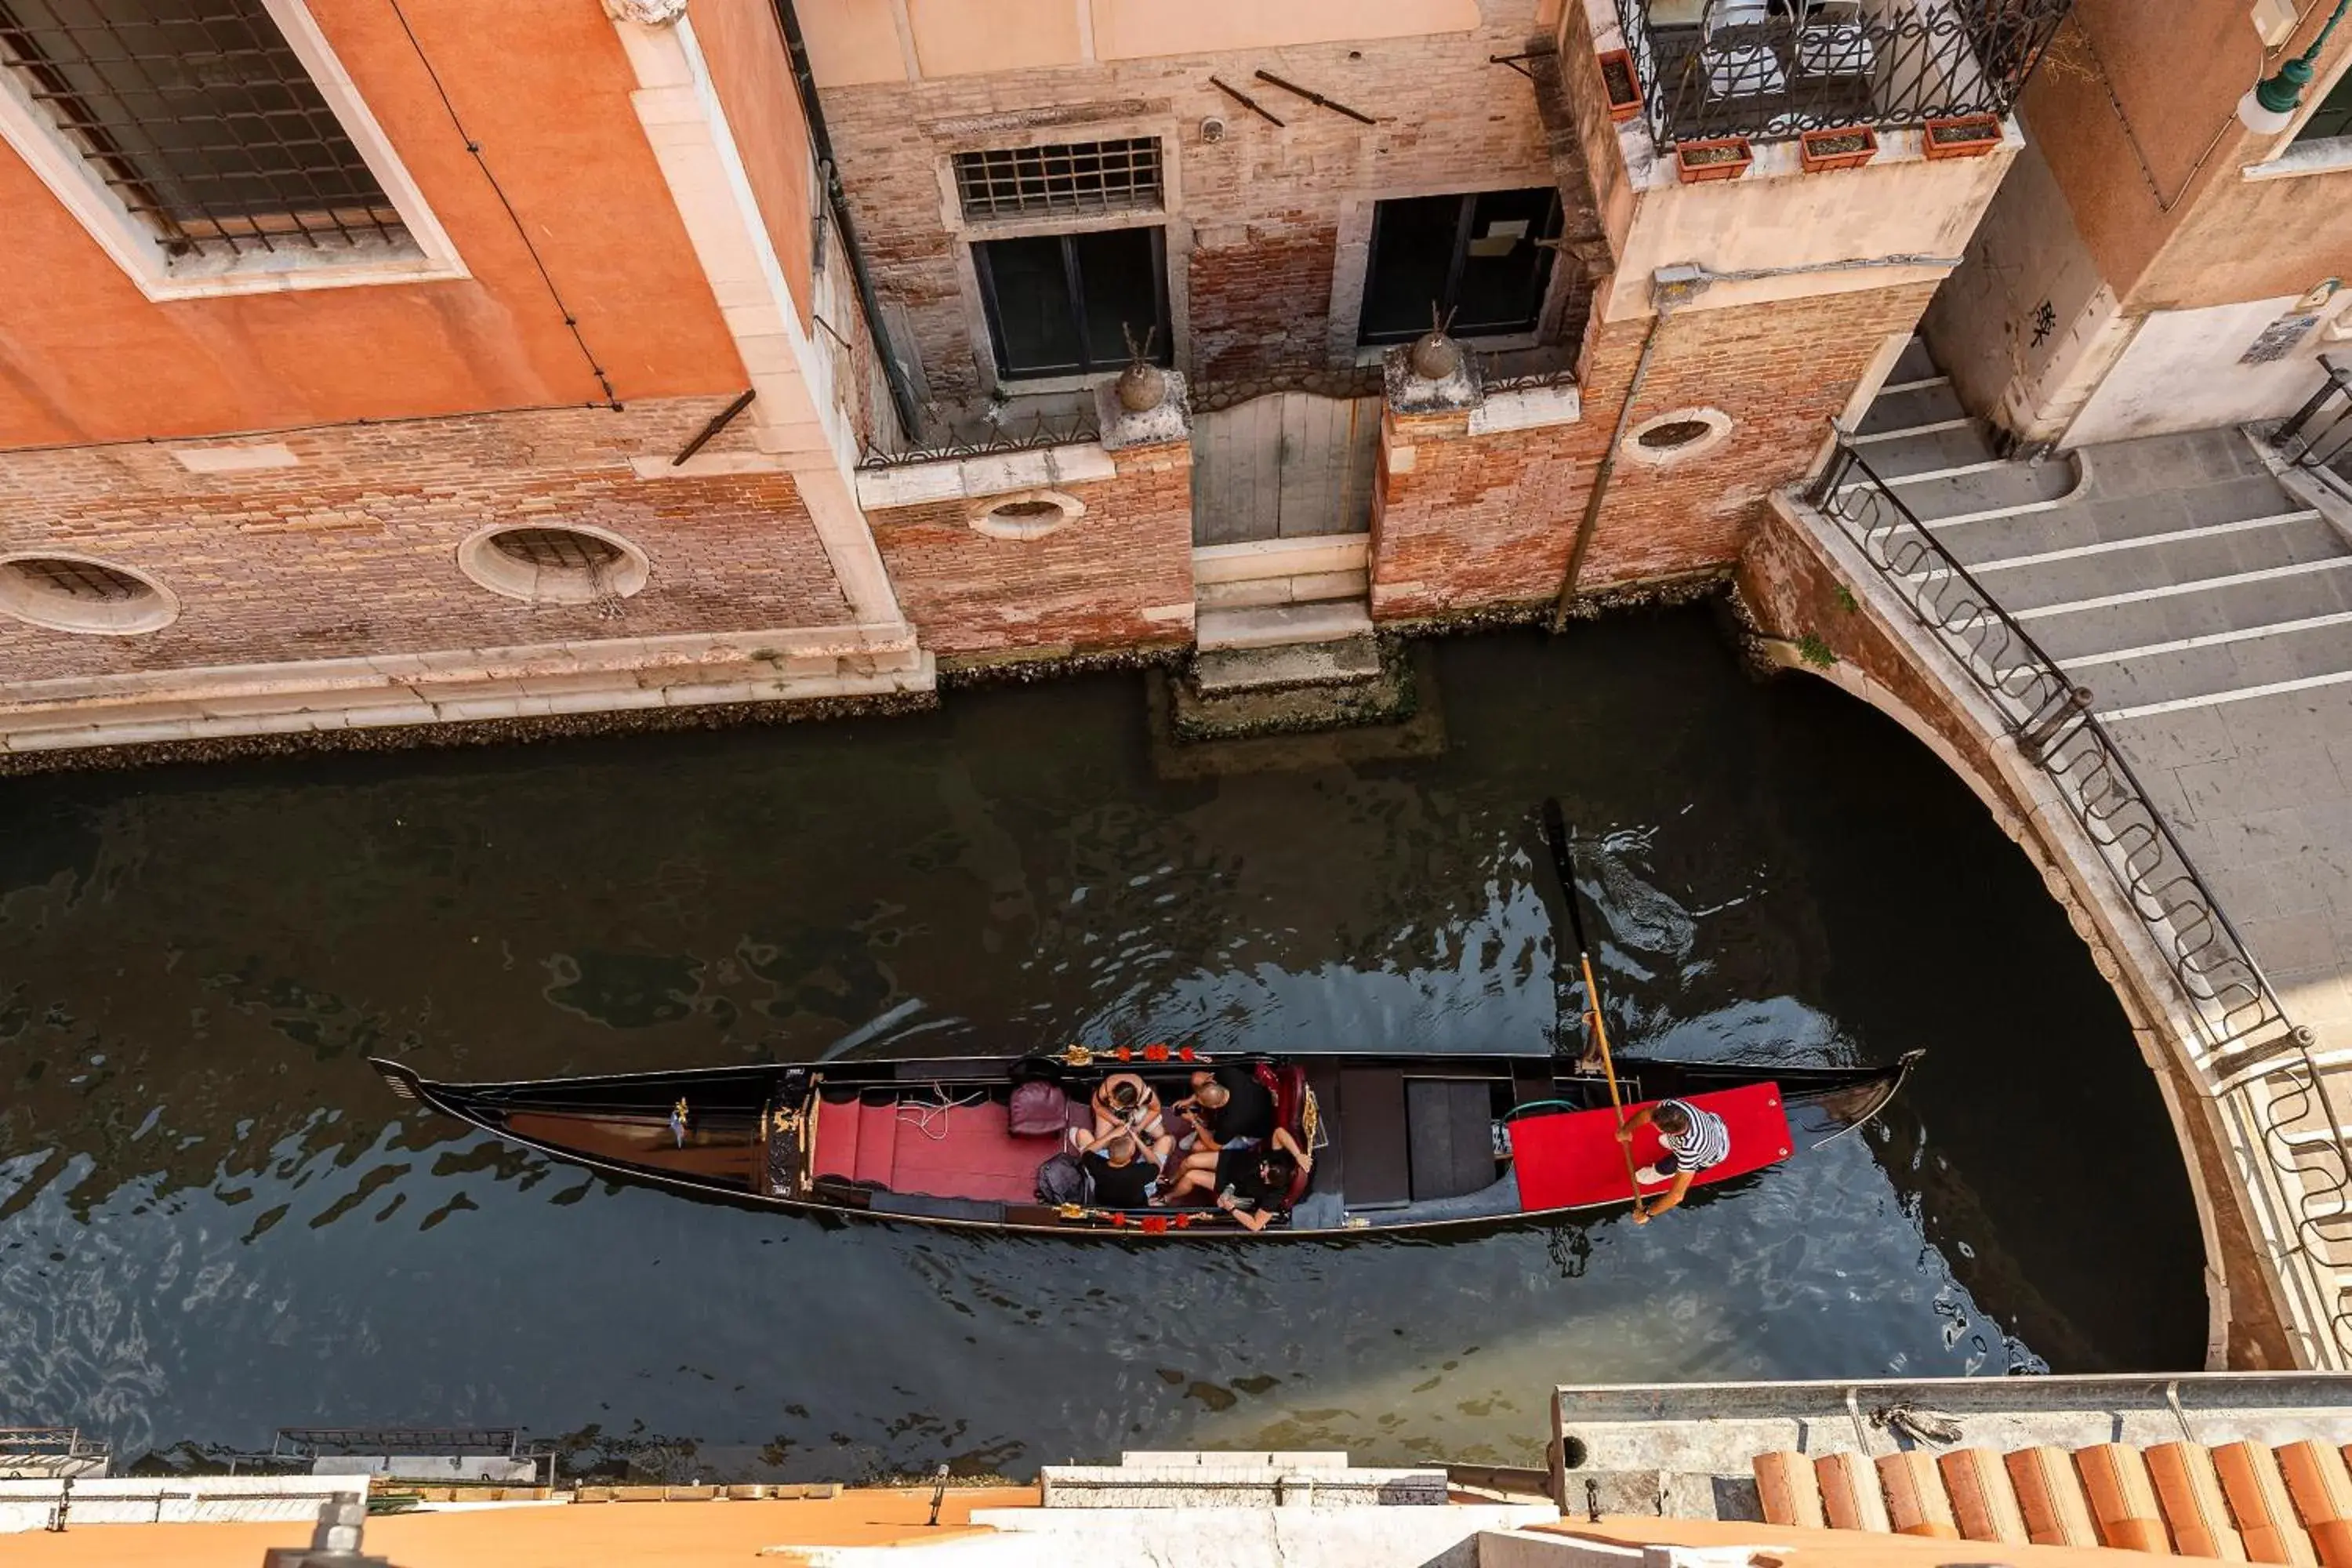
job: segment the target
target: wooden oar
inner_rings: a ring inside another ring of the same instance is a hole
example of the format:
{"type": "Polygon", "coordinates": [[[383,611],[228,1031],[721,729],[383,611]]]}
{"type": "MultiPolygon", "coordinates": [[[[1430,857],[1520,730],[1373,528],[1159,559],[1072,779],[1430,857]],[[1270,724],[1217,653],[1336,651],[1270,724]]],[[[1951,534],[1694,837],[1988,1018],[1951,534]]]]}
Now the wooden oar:
{"type": "MultiPolygon", "coordinates": [[[[1577,949],[1589,1007],[1587,1015],[1592,1037],[1599,1048],[1617,1126],[1622,1129],[1626,1120],[1620,1087],[1614,1070],[1598,989],[1581,917],[1570,835],[1559,800],[1547,797],[1543,808],[1545,833],[1564,897],[1577,949]]],[[[1629,1142],[1619,1142],[1638,1217],[1642,1194],[1629,1142]]]]}

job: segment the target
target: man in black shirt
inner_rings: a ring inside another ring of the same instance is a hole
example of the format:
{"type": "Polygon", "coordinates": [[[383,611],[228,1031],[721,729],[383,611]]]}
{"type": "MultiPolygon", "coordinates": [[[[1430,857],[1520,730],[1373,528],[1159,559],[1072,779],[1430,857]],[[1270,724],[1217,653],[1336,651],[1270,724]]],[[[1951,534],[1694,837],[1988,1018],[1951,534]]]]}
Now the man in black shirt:
{"type": "Polygon", "coordinates": [[[1192,1074],[1192,1094],[1174,1108],[1192,1127],[1195,1136],[1185,1141],[1185,1146],[1213,1152],[1227,1147],[1259,1145],[1272,1137],[1276,1124],[1276,1102],[1273,1095],[1247,1065],[1229,1064],[1192,1074]]]}
{"type": "Polygon", "coordinates": [[[1121,1129],[1097,1138],[1089,1135],[1084,1140],[1083,1163],[1091,1182],[1092,1201],[1100,1207],[1114,1209],[1139,1209],[1152,1205],[1160,1173],[1158,1167],[1144,1156],[1137,1137],[1121,1129]]]}

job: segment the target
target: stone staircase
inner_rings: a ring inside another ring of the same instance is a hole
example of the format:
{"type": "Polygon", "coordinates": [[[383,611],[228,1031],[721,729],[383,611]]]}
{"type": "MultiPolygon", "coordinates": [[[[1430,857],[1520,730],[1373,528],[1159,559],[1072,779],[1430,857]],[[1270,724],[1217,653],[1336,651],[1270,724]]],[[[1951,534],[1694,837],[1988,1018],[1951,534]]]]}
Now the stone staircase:
{"type": "Polygon", "coordinates": [[[2249,439],[2231,428],[2107,445],[2036,463],[2000,459],[1988,429],[1970,418],[1916,338],[1855,435],[1867,463],[2064,669],[2095,692],[2095,710],[2133,747],[2136,723],[2290,692],[2352,685],[2352,542],[2280,485],[2249,439]]]}
{"type": "Polygon", "coordinates": [[[2307,1438],[2274,1448],[2249,1438],[2210,1448],[2188,1440],[2142,1447],[2113,1442],[2075,1449],[2045,1444],[2003,1452],[1971,1446],[1934,1454],[1916,1447],[1891,1454],[1769,1452],[1756,1456],[1753,1467],[1763,1519],[1769,1524],[1903,1534],[2008,1546],[2101,1547],[2151,1554],[2352,1568],[2352,1477],[2342,1451],[2327,1442],[2307,1438]]]}
{"type": "Polygon", "coordinates": [[[1188,740],[1234,738],[1387,722],[1406,716],[1413,706],[1411,677],[1394,657],[1385,657],[1369,613],[1369,535],[1336,534],[1195,547],[1193,553],[1196,656],[1190,672],[1177,683],[1173,710],[1177,736],[1188,740]]]}
{"type": "Polygon", "coordinates": [[[2284,1005],[2289,1020],[2313,1029],[2311,1061],[2210,1086],[2233,1117],[2246,1107],[2239,1142],[2256,1186],[2278,1183],[2284,1200],[2263,1220],[2280,1269],[2314,1272],[2305,1331],[2336,1342],[2314,1348],[2318,1365],[2352,1362],[2352,1164],[2343,1142],[2352,1131],[2352,543],[2341,509],[2331,517],[2282,485],[2262,447],[2239,429],[2209,430],[2098,446],[2038,461],[2002,459],[1987,427],[1969,417],[1922,342],[1915,339],[1853,437],[1866,464],[2079,687],[2284,1005]],[[2292,1153],[2292,1173],[2269,1168],[2278,1147],[2292,1153]]]}

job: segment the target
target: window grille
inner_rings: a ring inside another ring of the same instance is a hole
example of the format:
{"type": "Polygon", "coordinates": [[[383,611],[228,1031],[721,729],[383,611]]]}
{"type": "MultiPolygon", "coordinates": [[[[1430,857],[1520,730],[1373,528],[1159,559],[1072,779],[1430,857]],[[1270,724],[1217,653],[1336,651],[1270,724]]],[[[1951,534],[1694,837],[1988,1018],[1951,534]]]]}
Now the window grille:
{"type": "Polygon", "coordinates": [[[960,153],[952,160],[963,214],[971,219],[1158,208],[1161,200],[1161,153],[1157,138],[1132,139],[960,153]]]}
{"type": "Polygon", "coordinates": [[[97,563],[61,557],[20,558],[8,563],[9,569],[37,589],[61,597],[89,603],[126,603],[149,595],[152,591],[137,578],[97,563]]]}
{"type": "Polygon", "coordinates": [[[400,244],[408,237],[397,212],[260,0],[0,0],[0,64],[131,213],[152,227],[170,256],[228,256],[290,248],[333,250],[400,244]]]}
{"type": "Polygon", "coordinates": [[[598,570],[622,558],[623,551],[602,538],[568,530],[526,528],[499,532],[491,542],[499,552],[520,563],[542,569],[598,570]]]}

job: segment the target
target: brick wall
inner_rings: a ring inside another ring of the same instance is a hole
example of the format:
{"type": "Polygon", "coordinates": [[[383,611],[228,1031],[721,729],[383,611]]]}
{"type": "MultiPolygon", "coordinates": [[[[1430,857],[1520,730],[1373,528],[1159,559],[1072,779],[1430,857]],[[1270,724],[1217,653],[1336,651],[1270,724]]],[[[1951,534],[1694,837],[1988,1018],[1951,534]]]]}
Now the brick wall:
{"type": "Polygon", "coordinates": [[[940,656],[1049,656],[1187,644],[1191,641],[1191,451],[1184,443],[1118,452],[1116,478],[1055,487],[1086,504],[1085,513],[1039,540],[1015,541],[983,536],[969,525],[992,501],[961,499],[871,510],[868,519],[903,607],[923,647],[940,656]]]}
{"type": "MultiPolygon", "coordinates": [[[[772,471],[649,481],[634,477],[632,455],[673,455],[726,399],[696,398],[597,408],[473,416],[289,433],[223,445],[284,445],[301,461],[295,467],[211,475],[188,473],[163,444],[0,453],[0,552],[59,548],[146,571],[180,595],[180,618],[154,634],[124,637],[52,632],[0,615],[0,681],[205,666],[740,629],[845,625],[851,616],[789,477],[772,471]],[[479,588],[455,563],[459,542],[490,523],[592,523],[630,539],[649,556],[650,582],[609,616],[594,605],[534,606],[479,588]]],[[[745,451],[740,426],[711,449],[745,451]]]]}
{"type": "Polygon", "coordinates": [[[1161,134],[1170,155],[1171,286],[1189,295],[1192,367],[1220,379],[1329,370],[1332,304],[1342,207],[1384,195],[1553,184],[1553,169],[1529,81],[1486,58],[1517,53],[1542,36],[1532,0],[1484,5],[1488,20],[1478,31],[1049,69],[999,71],[933,81],[826,87],[822,100],[845,186],[887,309],[920,360],[931,395],[946,401],[973,395],[989,345],[974,338],[957,272],[957,245],[944,225],[940,170],[950,152],[1137,134],[1161,134]],[[1295,98],[1252,77],[1262,67],[1379,119],[1372,128],[1295,98]],[[1213,74],[1248,91],[1286,123],[1269,125],[1208,85],[1213,74]],[[1226,121],[1224,140],[1204,143],[1198,128],[1211,114],[1226,121]]]}
{"type": "MultiPolygon", "coordinates": [[[[1767,496],[1809,470],[1831,417],[1843,409],[1888,334],[1909,330],[1933,290],[1921,285],[1681,313],[1665,322],[1633,413],[1633,424],[1684,406],[1713,406],[1732,416],[1732,436],[1710,450],[1662,468],[1620,458],[1580,579],[1588,591],[1730,566],[1755,524],[1767,496]]],[[[1465,608],[1548,601],[1557,591],[1599,460],[1608,443],[1650,319],[1596,325],[1586,345],[1579,423],[1471,437],[1466,415],[1391,417],[1383,437],[1391,452],[1379,480],[1373,523],[1373,611],[1380,619],[1416,618],[1465,608]]]]}

